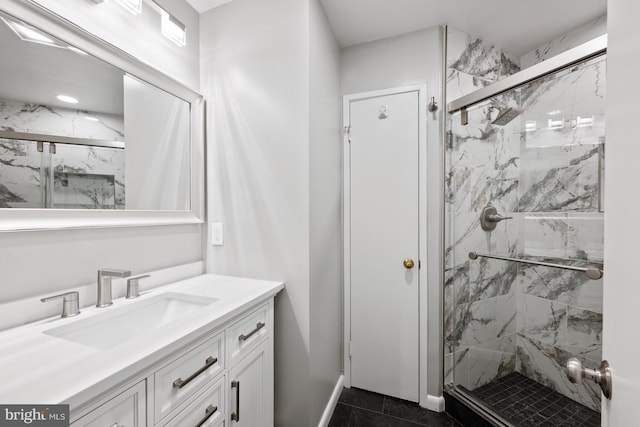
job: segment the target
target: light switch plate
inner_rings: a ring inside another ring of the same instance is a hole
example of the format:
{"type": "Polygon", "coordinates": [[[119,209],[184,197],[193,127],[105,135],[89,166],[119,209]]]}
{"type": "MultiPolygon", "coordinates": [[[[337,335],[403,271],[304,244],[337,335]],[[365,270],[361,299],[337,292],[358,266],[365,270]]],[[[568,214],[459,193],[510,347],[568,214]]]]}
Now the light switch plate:
{"type": "Polygon", "coordinates": [[[217,246],[223,245],[224,240],[224,236],[223,223],[212,223],[212,245],[217,246]]]}

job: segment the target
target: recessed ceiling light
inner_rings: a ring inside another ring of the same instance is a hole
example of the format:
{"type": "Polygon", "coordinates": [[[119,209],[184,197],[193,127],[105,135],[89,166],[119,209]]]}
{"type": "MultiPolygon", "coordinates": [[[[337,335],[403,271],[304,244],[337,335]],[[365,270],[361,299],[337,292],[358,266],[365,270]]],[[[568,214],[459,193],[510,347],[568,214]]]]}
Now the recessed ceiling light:
{"type": "Polygon", "coordinates": [[[84,51],[73,46],[68,46],[67,48],[72,51],[76,53],[87,57],[88,53],[84,51]]]}
{"type": "Polygon", "coordinates": [[[99,119],[95,117],[89,116],[88,116],[83,117],[87,120],[97,122],[99,122],[99,119]]]}
{"type": "Polygon", "coordinates": [[[54,47],[62,47],[59,42],[56,41],[45,33],[35,28],[20,22],[3,17],[1,17],[2,21],[23,41],[38,43],[54,47]]]}
{"type": "Polygon", "coordinates": [[[553,110],[549,112],[548,111],[548,115],[556,115],[561,113],[561,110],[553,110]]]}
{"type": "Polygon", "coordinates": [[[58,99],[61,101],[69,103],[76,104],[79,102],[76,98],[70,96],[64,95],[57,95],[57,99],[58,99]]]}

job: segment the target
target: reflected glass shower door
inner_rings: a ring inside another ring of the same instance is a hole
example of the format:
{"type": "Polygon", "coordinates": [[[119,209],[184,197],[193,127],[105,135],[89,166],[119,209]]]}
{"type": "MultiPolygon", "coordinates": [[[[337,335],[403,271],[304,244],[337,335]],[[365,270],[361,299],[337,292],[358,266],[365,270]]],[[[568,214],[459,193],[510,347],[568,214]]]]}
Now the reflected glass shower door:
{"type": "Polygon", "coordinates": [[[468,108],[468,124],[462,124],[459,112],[450,116],[447,155],[447,230],[445,304],[445,357],[448,383],[456,390],[508,423],[514,425],[558,424],[577,417],[599,426],[600,388],[594,383],[572,384],[563,371],[568,357],[578,357],[586,367],[597,368],[601,362],[602,322],[602,279],[592,281],[581,272],[485,258],[469,259],[469,251],[574,266],[603,268],[603,199],[605,124],[605,57],[601,56],[519,87],[468,108]],[[481,210],[493,205],[500,214],[514,218],[497,223],[494,231],[484,231],[480,225],[481,210]],[[510,107],[512,120],[495,120],[510,107]]]}
{"type": "Polygon", "coordinates": [[[37,209],[45,208],[66,209],[125,209],[124,165],[124,150],[120,148],[103,147],[21,140],[0,139],[0,208],[37,209]]]}
{"type": "Polygon", "coordinates": [[[47,173],[49,162],[49,153],[45,153],[42,145],[35,141],[0,139],[0,208],[44,208],[46,203],[46,191],[47,173]],[[39,145],[42,151],[38,151],[39,145]]]}

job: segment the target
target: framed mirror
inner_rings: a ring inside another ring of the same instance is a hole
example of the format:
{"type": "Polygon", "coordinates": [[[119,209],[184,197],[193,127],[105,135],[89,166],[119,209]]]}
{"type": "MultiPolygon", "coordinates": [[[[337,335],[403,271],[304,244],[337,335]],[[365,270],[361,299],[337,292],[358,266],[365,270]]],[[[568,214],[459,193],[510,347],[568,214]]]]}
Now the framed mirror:
{"type": "Polygon", "coordinates": [[[0,163],[0,231],[172,224],[203,222],[204,198],[204,168],[203,105],[202,96],[164,74],[32,3],[10,0],[0,5],[0,50],[4,59],[0,63],[0,163]]]}

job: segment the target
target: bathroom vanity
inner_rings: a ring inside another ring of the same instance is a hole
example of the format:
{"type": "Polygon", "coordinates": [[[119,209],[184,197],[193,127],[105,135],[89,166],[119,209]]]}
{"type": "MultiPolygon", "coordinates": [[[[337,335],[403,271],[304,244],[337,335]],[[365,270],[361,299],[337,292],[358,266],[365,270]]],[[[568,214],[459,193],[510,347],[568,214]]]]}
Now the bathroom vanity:
{"type": "Polygon", "coordinates": [[[69,403],[71,426],[273,426],[273,343],[274,297],[283,287],[283,283],[213,275],[202,275],[144,292],[136,299],[117,299],[112,306],[105,308],[82,308],[80,315],[68,318],[57,317],[0,332],[0,372],[4,380],[0,390],[0,403],[43,404],[69,403]]]}

